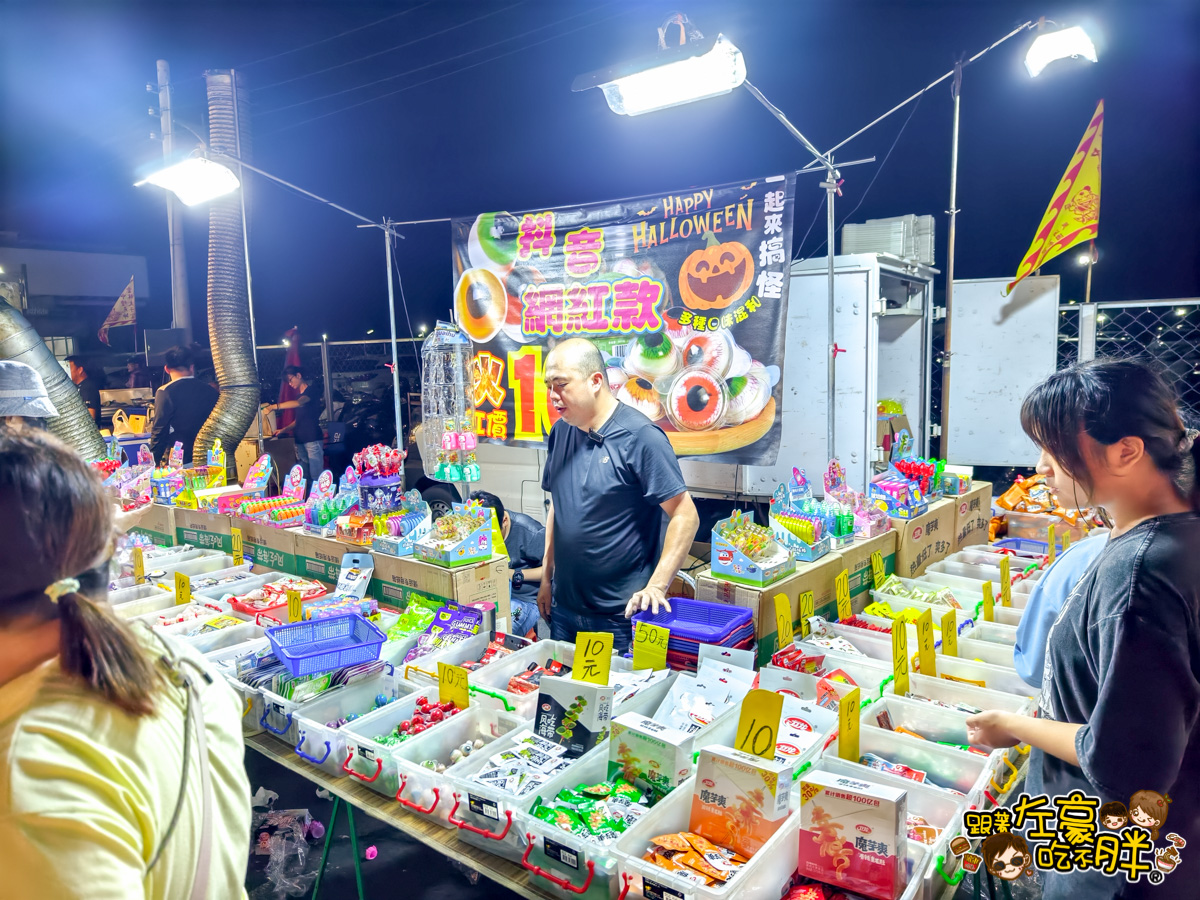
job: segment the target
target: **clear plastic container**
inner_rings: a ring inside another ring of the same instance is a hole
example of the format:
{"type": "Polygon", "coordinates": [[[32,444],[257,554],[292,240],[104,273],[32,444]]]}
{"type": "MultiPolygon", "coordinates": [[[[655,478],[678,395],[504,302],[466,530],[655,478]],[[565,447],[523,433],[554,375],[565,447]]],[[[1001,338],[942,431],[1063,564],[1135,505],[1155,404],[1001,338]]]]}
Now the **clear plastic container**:
{"type": "Polygon", "coordinates": [[[259,722],[262,714],[263,704],[261,691],[242,682],[237,678],[236,661],[244,656],[269,647],[269,642],[265,636],[261,636],[205,654],[207,660],[224,676],[235,692],[243,700],[242,729],[244,735],[249,736],[262,733],[263,729],[259,722]]]}
{"type": "MultiPolygon", "coordinates": [[[[441,481],[478,481],[479,473],[474,451],[477,441],[474,426],[474,402],[471,388],[473,383],[472,366],[473,353],[470,339],[453,324],[440,321],[422,345],[422,407],[421,454],[426,476],[441,481]],[[468,466],[474,466],[474,472],[467,472],[468,466]]],[[[484,339],[484,334],[475,334],[477,338],[484,339]]]]}
{"type": "MultiPolygon", "coordinates": [[[[936,677],[923,676],[918,673],[910,673],[909,698],[922,703],[921,697],[945,703],[963,703],[981,710],[998,709],[1020,714],[1030,714],[1035,704],[1035,699],[936,677]]],[[[886,690],[894,695],[894,684],[890,684],[886,690]]]]}
{"type": "MultiPolygon", "coordinates": [[[[298,716],[308,708],[310,721],[324,722],[351,714],[361,716],[373,711],[373,701],[379,694],[396,699],[412,694],[412,686],[399,680],[393,672],[384,672],[359,682],[334,688],[307,700],[290,700],[265,688],[261,689],[263,704],[259,725],[270,735],[294,750],[301,742],[299,734],[300,725],[298,716]]],[[[314,761],[303,753],[297,753],[303,758],[314,761]]]]}
{"type": "Polygon", "coordinates": [[[1015,626],[1007,625],[994,622],[979,621],[965,629],[959,635],[960,639],[971,639],[977,641],[985,641],[1011,647],[1015,646],[1017,630],[1015,626]]]}
{"type": "Polygon", "coordinates": [[[249,621],[248,617],[235,612],[224,612],[200,602],[193,601],[192,603],[172,606],[156,612],[146,613],[130,619],[131,624],[140,622],[165,634],[183,637],[218,617],[227,615],[242,621],[249,621]],[[165,616],[170,617],[182,615],[194,615],[184,621],[162,625],[158,624],[160,618],[165,616]]]}
{"type": "Polygon", "coordinates": [[[257,623],[245,622],[216,632],[192,637],[180,638],[199,652],[206,655],[264,636],[266,631],[257,623]]]}
{"type": "MultiPolygon", "coordinates": [[[[946,572],[934,567],[941,564],[935,563],[930,566],[920,580],[926,583],[943,585],[956,589],[968,590],[982,598],[983,582],[992,579],[993,589],[993,597],[998,609],[1000,605],[1000,595],[998,569],[995,579],[968,578],[946,572]]],[[[1012,603],[1014,608],[1023,609],[1027,604],[1029,595],[1033,589],[1035,582],[1025,579],[1012,586],[1012,603]]],[[[962,597],[955,596],[962,602],[962,597]]]]}
{"type": "Polygon", "coordinates": [[[936,662],[938,676],[964,680],[970,682],[983,682],[983,687],[1028,698],[1037,696],[1040,692],[1019,678],[1011,665],[1004,666],[957,657],[938,655],[936,662]]]}
{"type": "MultiPolygon", "coordinates": [[[[399,667],[403,678],[418,687],[425,687],[437,684],[438,678],[438,662],[444,662],[450,665],[456,665],[480,659],[491,642],[500,636],[520,645],[520,649],[526,649],[532,642],[525,638],[491,631],[472,636],[451,646],[418,658],[399,667]]],[[[468,683],[475,683],[475,676],[491,666],[507,660],[508,655],[492,662],[480,669],[468,673],[468,683]]]]}
{"type": "Polygon", "coordinates": [[[965,659],[970,659],[991,664],[1013,668],[1013,656],[1014,648],[1010,645],[1000,644],[993,642],[978,640],[967,637],[960,637],[958,644],[958,657],[965,659]]]}
{"type": "MultiPolygon", "coordinates": [[[[869,727],[859,729],[859,757],[872,754],[890,763],[901,764],[926,773],[925,785],[943,790],[951,797],[962,795],[968,805],[977,804],[983,789],[989,783],[993,770],[988,757],[899,733],[869,727]]],[[[835,738],[823,752],[822,758],[839,758],[839,740],[835,738]]],[[[863,780],[871,781],[870,773],[880,771],[862,764],[854,763],[861,771],[863,780]]],[[[874,702],[864,711],[864,715],[873,711],[875,707],[874,702]]]]}
{"type": "MultiPolygon", "coordinates": [[[[892,673],[890,659],[887,663],[872,657],[851,655],[829,650],[821,650],[807,643],[802,649],[810,653],[819,653],[825,656],[824,664],[827,670],[840,669],[848,675],[861,690],[864,699],[878,694],[881,685],[891,677],[892,673]]],[[[768,669],[811,679],[814,687],[819,677],[771,665],[763,667],[763,671],[768,669]]],[[[810,695],[804,693],[804,689],[791,692],[802,699],[810,699],[810,695]]],[[[807,681],[802,679],[800,683],[807,686],[807,681]]]]}
{"type": "MultiPolygon", "coordinates": [[[[394,702],[371,712],[343,726],[341,730],[345,749],[340,772],[356,779],[372,790],[390,798],[394,797],[398,789],[397,771],[392,757],[395,747],[380,743],[376,738],[393,731],[400,722],[412,718],[418,698],[423,696],[436,701],[438,692],[435,686],[413,692],[394,702]]],[[[445,721],[429,727],[428,731],[432,732],[445,725],[445,721]]]]}
{"type": "MultiPolygon", "coordinates": [[[[978,621],[982,621],[982,583],[961,579],[957,579],[952,576],[921,576],[916,582],[932,588],[950,586],[956,598],[963,606],[966,617],[978,621]],[[952,581],[961,583],[948,584],[952,581]]],[[[1017,627],[1024,613],[1024,606],[1028,601],[1027,593],[1022,593],[1018,601],[1018,589],[1026,583],[1022,582],[1014,588],[1014,602],[1021,602],[1021,607],[1002,607],[999,603],[999,598],[994,593],[994,622],[1017,627]]]]}
{"type": "MultiPolygon", "coordinates": [[[[144,570],[148,577],[153,572],[157,577],[158,573],[170,574],[174,572],[174,567],[183,562],[223,555],[217,550],[188,547],[158,548],[152,555],[144,556],[144,570]]],[[[122,563],[122,575],[109,583],[112,591],[124,589],[137,585],[133,572],[131,557],[128,565],[122,563]]]]}
{"type": "MultiPolygon", "coordinates": [[[[174,577],[173,573],[157,581],[109,592],[108,599],[116,614],[125,619],[168,608],[176,604],[174,577]]],[[[250,573],[252,567],[248,562],[234,567],[231,557],[220,556],[202,558],[179,564],[181,569],[186,565],[206,565],[211,560],[229,560],[223,568],[215,566],[202,573],[211,577],[224,577],[250,573]]]]}
{"type": "Polygon", "coordinates": [[[1005,513],[1008,528],[1007,533],[1010,538],[1021,538],[1044,542],[1048,542],[1048,525],[1055,525],[1056,543],[1061,546],[1062,535],[1069,532],[1072,543],[1076,543],[1088,536],[1090,531],[1085,529],[1082,523],[1072,526],[1059,516],[1014,512],[1005,513]]]}
{"type": "Polygon", "coordinates": [[[280,572],[270,571],[263,571],[252,575],[247,578],[227,585],[216,585],[209,587],[194,587],[192,592],[194,597],[212,602],[213,605],[220,605],[228,610],[229,603],[219,604],[222,598],[231,595],[240,596],[267,584],[293,577],[280,572]]]}
{"type": "MultiPolygon", "coordinates": [[[[926,574],[937,573],[956,576],[962,578],[971,579],[979,582],[992,581],[997,596],[999,592],[1000,576],[999,566],[965,564],[965,563],[943,560],[931,564],[926,570],[926,574]]],[[[1026,577],[1014,583],[1014,604],[1017,585],[1030,584],[1041,578],[1042,570],[1038,569],[1033,571],[1026,577]]],[[[1014,564],[1010,569],[1011,576],[1016,576],[1022,571],[1020,567],[1014,564]]]]}

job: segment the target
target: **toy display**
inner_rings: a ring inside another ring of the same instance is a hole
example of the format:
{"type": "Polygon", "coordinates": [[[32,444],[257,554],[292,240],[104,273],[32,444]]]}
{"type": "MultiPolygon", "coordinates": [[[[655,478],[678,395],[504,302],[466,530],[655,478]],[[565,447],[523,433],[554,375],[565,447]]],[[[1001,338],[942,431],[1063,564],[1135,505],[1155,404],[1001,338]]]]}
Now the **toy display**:
{"type": "Polygon", "coordinates": [[[403,461],[407,453],[403,451],[377,444],[368,447],[355,454],[352,459],[358,480],[360,508],[373,513],[381,513],[397,508],[400,499],[403,476],[403,461]]]}
{"type": "Polygon", "coordinates": [[[439,321],[432,334],[427,337],[422,348],[422,420],[421,451],[426,475],[437,480],[456,482],[479,481],[480,471],[474,451],[477,445],[475,399],[472,388],[476,381],[470,339],[450,323],[439,321]]]}
{"type": "Polygon", "coordinates": [[[885,508],[889,517],[899,519],[914,519],[928,511],[928,500],[918,484],[907,478],[894,468],[873,477],[869,487],[869,498],[885,508]]]}
{"type": "Polygon", "coordinates": [[[780,580],[795,570],[795,564],[791,553],[775,539],[771,529],[754,523],[752,513],[736,511],[728,518],[714,524],[711,538],[712,552],[711,571],[715,578],[759,586],[765,586],[780,580]]]}
{"type": "MultiPolygon", "coordinates": [[[[810,485],[803,470],[794,467],[789,484],[780,484],[774,492],[770,506],[770,526],[776,540],[799,560],[812,562],[829,552],[832,545],[826,516],[810,511],[824,507],[815,507],[810,485]]],[[[852,534],[853,528],[852,515],[847,521],[852,534]]]]}
{"type": "Polygon", "coordinates": [[[418,540],[429,535],[433,528],[432,514],[428,505],[421,497],[419,492],[414,489],[403,496],[401,504],[398,509],[375,517],[372,547],[375,551],[398,557],[411,556],[418,540]]]}
{"type": "Polygon", "coordinates": [[[419,559],[446,567],[455,567],[489,559],[492,555],[492,511],[481,506],[478,501],[471,501],[465,504],[453,503],[452,511],[437,520],[432,531],[414,543],[414,555],[419,559]]]}

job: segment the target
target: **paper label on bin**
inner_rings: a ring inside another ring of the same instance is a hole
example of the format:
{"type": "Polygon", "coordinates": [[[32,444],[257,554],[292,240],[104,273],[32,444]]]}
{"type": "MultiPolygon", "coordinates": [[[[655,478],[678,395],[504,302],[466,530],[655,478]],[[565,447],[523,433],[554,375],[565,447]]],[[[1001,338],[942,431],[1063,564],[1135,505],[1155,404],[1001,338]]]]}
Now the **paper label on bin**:
{"type": "Polygon", "coordinates": [[[649,879],[643,878],[643,897],[647,900],[685,900],[685,896],[683,893],[667,887],[649,879]]]}
{"type": "Polygon", "coordinates": [[[839,748],[838,753],[840,758],[857,763],[860,757],[859,748],[860,689],[856,687],[839,700],[839,748]]]}
{"type": "Polygon", "coordinates": [[[994,605],[993,586],[991,580],[984,582],[982,586],[983,600],[983,616],[985,621],[990,622],[994,622],[994,605]]]}
{"type": "Polygon", "coordinates": [[[500,818],[497,804],[493,801],[468,794],[468,806],[471,812],[478,815],[498,821],[500,818]]]}
{"type": "Polygon", "coordinates": [[[907,641],[907,624],[902,620],[894,620],[892,626],[893,686],[895,695],[902,696],[907,694],[910,688],[907,641]]]}
{"type": "Polygon", "coordinates": [[[633,645],[633,670],[650,669],[658,670],[667,668],[667,653],[670,630],[665,627],[645,622],[639,622],[636,627],[633,645]]]}
{"type": "Polygon", "coordinates": [[[192,599],[192,594],[190,577],[184,573],[180,572],[175,572],[175,582],[176,604],[181,605],[190,603],[192,599]]]}
{"type": "Polygon", "coordinates": [[[468,671],[460,666],[439,662],[438,667],[439,698],[442,703],[451,702],[460,710],[467,710],[469,702],[468,671]]]}
{"type": "Polygon", "coordinates": [[[783,696],[771,691],[757,689],[748,692],[743,700],[735,742],[735,749],[769,759],[774,759],[778,732],[783,706],[783,696]]]}
{"type": "Polygon", "coordinates": [[[845,621],[853,616],[848,582],[849,575],[848,570],[844,569],[835,577],[835,593],[838,621],[845,621]]]}
{"type": "Polygon", "coordinates": [[[572,675],[576,680],[608,686],[613,643],[613,633],[601,633],[579,632],[576,638],[576,665],[572,675]]]}
{"type": "Polygon", "coordinates": [[[955,610],[950,609],[943,616],[941,621],[942,649],[944,656],[958,656],[957,639],[957,626],[955,610]]]}
{"type": "Polygon", "coordinates": [[[144,552],[141,546],[133,548],[132,556],[134,580],[136,585],[141,585],[145,583],[145,573],[144,552]]]}
{"type": "Polygon", "coordinates": [[[569,848],[548,838],[543,838],[544,852],[547,858],[554,860],[564,865],[573,869],[579,869],[578,855],[569,848]]]}
{"type": "Polygon", "coordinates": [[[777,624],[778,640],[777,649],[782,650],[792,645],[794,638],[790,601],[787,595],[783,593],[775,594],[774,601],[777,624]]]}
{"type": "Polygon", "coordinates": [[[885,571],[882,552],[877,550],[871,553],[870,559],[872,574],[873,586],[876,590],[881,589],[886,579],[885,571]]]}
{"type": "Polygon", "coordinates": [[[918,641],[918,656],[921,674],[933,677],[936,673],[936,666],[932,619],[932,610],[926,609],[918,617],[915,623],[918,641]]]}
{"type": "Polygon", "coordinates": [[[1000,560],[1001,604],[1006,607],[1011,607],[1011,562],[1010,557],[1006,556],[1000,560]]]}
{"type": "Polygon", "coordinates": [[[801,638],[807,637],[810,632],[810,627],[809,620],[814,614],[814,608],[815,600],[813,591],[806,591],[801,593],[799,600],[799,614],[801,638]]]}

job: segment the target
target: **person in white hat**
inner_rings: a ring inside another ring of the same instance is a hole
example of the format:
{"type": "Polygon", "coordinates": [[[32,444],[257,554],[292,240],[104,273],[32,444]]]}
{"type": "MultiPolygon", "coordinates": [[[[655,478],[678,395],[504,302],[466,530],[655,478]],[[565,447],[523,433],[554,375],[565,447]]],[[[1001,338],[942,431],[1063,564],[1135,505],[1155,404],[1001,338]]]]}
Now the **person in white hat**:
{"type": "Polygon", "coordinates": [[[0,360],[0,421],[9,426],[25,424],[27,419],[37,420],[60,415],[51,401],[42,379],[36,370],[26,364],[10,360],[0,360]]]}

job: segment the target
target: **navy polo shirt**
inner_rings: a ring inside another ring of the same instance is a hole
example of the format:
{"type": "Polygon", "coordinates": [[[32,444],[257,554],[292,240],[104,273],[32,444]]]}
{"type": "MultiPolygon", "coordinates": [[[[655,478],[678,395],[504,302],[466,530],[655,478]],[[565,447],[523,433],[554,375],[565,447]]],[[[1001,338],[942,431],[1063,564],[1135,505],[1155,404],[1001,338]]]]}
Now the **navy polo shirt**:
{"type": "Polygon", "coordinates": [[[632,595],[646,586],[657,563],[663,532],[663,515],[659,505],[687,490],[677,459],[664,432],[634,408],[620,403],[608,421],[598,430],[603,442],[593,441],[587,433],[561,420],[551,428],[541,486],[553,499],[555,549],[553,595],[556,603],[583,614],[612,614],[623,610],[632,595]]]}

